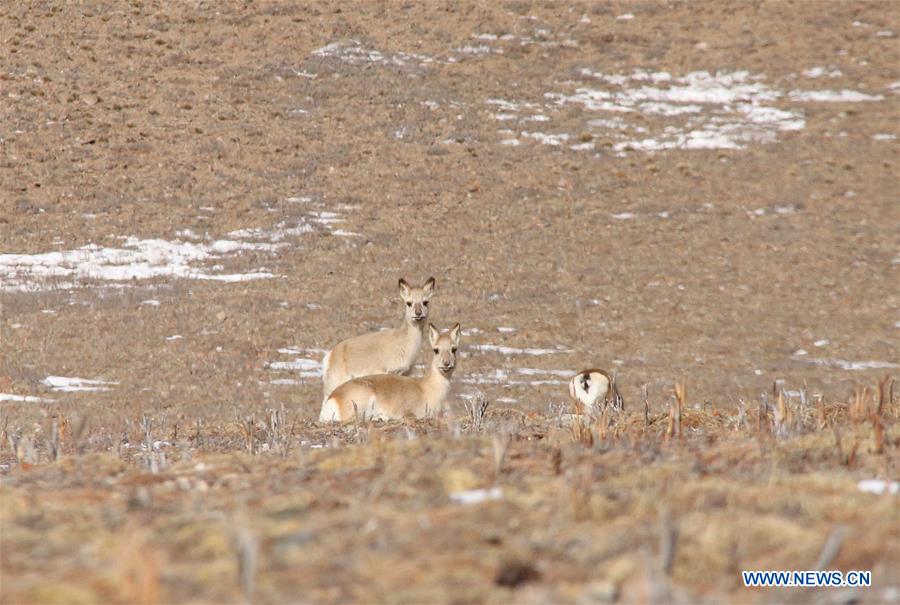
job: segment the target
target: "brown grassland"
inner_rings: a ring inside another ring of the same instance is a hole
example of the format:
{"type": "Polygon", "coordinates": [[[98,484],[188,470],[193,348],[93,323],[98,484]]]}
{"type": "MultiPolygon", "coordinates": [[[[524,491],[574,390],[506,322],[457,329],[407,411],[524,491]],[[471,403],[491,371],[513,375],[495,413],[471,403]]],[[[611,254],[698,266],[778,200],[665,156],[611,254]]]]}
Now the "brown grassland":
{"type": "Polygon", "coordinates": [[[64,417],[48,419],[39,442],[14,437],[20,470],[4,479],[2,489],[3,599],[10,603],[296,602],[520,602],[525,603],[888,602],[897,583],[900,533],[896,496],[865,493],[856,488],[858,478],[896,474],[898,404],[887,401],[893,381],[883,380],[879,389],[860,389],[850,401],[789,405],[781,395],[733,413],[691,405],[684,399],[633,405],[620,415],[593,418],[522,413],[516,410],[473,405],[469,416],[433,421],[354,424],[330,430],[276,408],[241,422],[195,427],[155,426],[150,418],[131,437],[141,449],[85,452],[83,431],[64,417]],[[743,588],[741,569],[871,569],[872,589],[743,588]],[[453,501],[460,491],[500,489],[480,504],[453,501]],[[167,437],[172,447],[153,448],[156,437],[167,437]]]}
{"type": "Polygon", "coordinates": [[[642,1],[638,2],[421,1],[210,2],[0,2],[0,603],[897,603],[900,599],[900,494],[900,396],[896,384],[900,311],[900,13],[895,2],[642,1]],[[322,397],[319,359],[341,339],[400,322],[399,277],[418,284],[433,274],[438,281],[429,316],[443,330],[460,321],[464,334],[445,416],[329,427],[316,422],[322,397]],[[871,588],[744,588],[741,570],[872,570],[871,588]],[[566,378],[590,366],[614,373],[626,408],[591,419],[570,414],[566,378]]]}

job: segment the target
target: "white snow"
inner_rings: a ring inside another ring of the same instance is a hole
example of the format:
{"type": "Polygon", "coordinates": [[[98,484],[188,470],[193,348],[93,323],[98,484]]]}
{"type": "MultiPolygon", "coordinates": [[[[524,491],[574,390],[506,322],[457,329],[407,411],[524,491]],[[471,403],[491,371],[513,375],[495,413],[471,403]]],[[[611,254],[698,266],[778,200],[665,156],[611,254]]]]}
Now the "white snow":
{"type": "Polygon", "coordinates": [[[818,78],[822,77],[835,78],[842,76],[844,74],[838,69],[829,67],[829,68],[820,66],[818,67],[814,67],[808,70],[803,71],[802,75],[808,78],[818,78]]]}
{"type": "Polygon", "coordinates": [[[56,400],[30,396],[24,396],[12,394],[0,393],[0,402],[6,401],[32,403],[39,403],[52,402],[56,400]]]}
{"type": "Polygon", "coordinates": [[[882,495],[886,493],[894,495],[900,493],[900,482],[894,481],[888,481],[877,479],[868,479],[864,480],[860,480],[857,484],[858,489],[861,491],[878,495],[882,495]]]}
{"type": "Polygon", "coordinates": [[[104,385],[116,385],[119,383],[100,379],[87,379],[74,377],[52,376],[48,376],[41,382],[56,391],[67,392],[92,391],[107,391],[112,390],[104,385]]]}
{"type": "Polygon", "coordinates": [[[499,54],[503,54],[503,50],[490,47],[486,45],[479,45],[475,46],[467,45],[466,46],[455,48],[454,51],[465,55],[485,55],[493,53],[499,54]]]}
{"type": "Polygon", "coordinates": [[[809,91],[795,90],[788,93],[789,99],[796,102],[836,102],[849,103],[873,101],[880,101],[884,99],[883,95],[874,95],[852,90],[844,89],[839,91],[825,90],[813,90],[809,91]]]}
{"type": "Polygon", "coordinates": [[[220,258],[225,255],[249,251],[272,251],[272,245],[228,240],[218,240],[208,244],[127,237],[120,248],[101,247],[95,244],[89,244],[74,250],[33,254],[0,254],[0,289],[33,291],[45,288],[50,279],[50,287],[76,288],[80,281],[89,280],[124,282],[165,277],[175,277],[233,282],[275,277],[270,272],[256,272],[225,274],[195,266],[199,263],[220,258]]]}
{"type": "Polygon", "coordinates": [[[601,88],[578,86],[573,93],[545,92],[545,97],[557,105],[579,104],[589,111],[624,114],[638,113],[662,117],[666,125],[660,126],[633,124],[620,119],[591,119],[588,125],[613,131],[609,135],[620,140],[613,145],[616,151],[635,150],[649,152],[671,149],[739,149],[749,142],[773,142],[778,131],[796,131],[805,127],[805,118],[800,111],[779,109],[770,105],[783,95],[763,82],[763,77],[746,71],[692,72],[680,77],[673,77],[670,73],[635,70],[629,74],[606,74],[583,68],[580,75],[603,83],[601,88]],[[656,131],[642,138],[631,137],[621,131],[632,131],[639,134],[649,133],[650,127],[656,131]]]}
{"type": "Polygon", "coordinates": [[[470,349],[483,352],[497,353],[509,355],[544,355],[566,353],[572,352],[573,350],[561,347],[556,349],[532,348],[519,348],[488,344],[474,344],[467,347],[470,349]]]}
{"type": "MultiPolygon", "coordinates": [[[[268,228],[248,227],[232,231],[224,239],[212,240],[207,236],[201,236],[189,229],[175,231],[181,239],[173,241],[161,239],[141,239],[131,236],[118,238],[124,241],[120,247],[102,247],[92,243],[73,250],[31,254],[0,254],[0,290],[31,291],[52,288],[74,288],[94,281],[126,283],[130,281],[171,277],[191,279],[236,282],[272,278],[276,275],[263,268],[241,273],[224,273],[221,261],[228,257],[248,253],[275,253],[289,244],[284,240],[323,230],[335,236],[355,237],[360,234],[335,228],[345,220],[342,214],[327,210],[323,202],[317,202],[297,218],[283,220],[268,228]],[[188,238],[200,241],[181,241],[188,238]]],[[[311,204],[312,198],[308,196],[287,197],[290,203],[311,204]]],[[[353,210],[350,206],[343,205],[340,209],[353,210]]]]}
{"type": "Polygon", "coordinates": [[[875,361],[850,361],[838,359],[822,358],[797,358],[795,355],[794,360],[825,367],[831,367],[851,371],[856,371],[872,369],[887,369],[900,368],[900,365],[891,362],[875,361]]]}
{"type": "MultiPolygon", "coordinates": [[[[280,354],[293,356],[306,355],[315,357],[299,357],[285,361],[276,361],[270,362],[266,365],[270,370],[279,371],[294,371],[299,372],[299,377],[318,377],[322,375],[322,364],[319,358],[327,352],[324,349],[312,348],[285,347],[277,350],[280,354]]],[[[293,383],[283,380],[275,380],[271,384],[291,384],[293,383]]]]}
{"type": "Polygon", "coordinates": [[[451,501],[462,504],[468,505],[475,504],[487,501],[498,500],[504,496],[501,487],[494,487],[489,489],[479,489],[460,491],[454,492],[450,494],[451,501]]]}
{"type": "Polygon", "coordinates": [[[551,370],[531,368],[517,368],[515,372],[525,375],[547,375],[567,377],[571,377],[574,373],[569,370],[551,370]]]}
{"type": "Polygon", "coordinates": [[[501,110],[507,112],[517,112],[526,109],[533,109],[538,107],[538,105],[534,103],[523,101],[514,101],[498,98],[489,98],[485,100],[485,104],[497,106],[501,110]]]}
{"type": "Polygon", "coordinates": [[[531,132],[523,131],[519,134],[526,138],[530,138],[536,140],[541,143],[546,145],[557,146],[566,141],[570,138],[570,135],[566,133],[551,134],[547,134],[539,132],[531,132]]]}
{"type": "Polygon", "coordinates": [[[311,55],[322,58],[332,58],[351,65],[363,65],[367,64],[384,65],[389,65],[401,67],[414,66],[426,66],[438,62],[434,57],[422,54],[399,52],[393,53],[380,51],[376,49],[366,47],[359,40],[351,39],[343,41],[336,41],[313,51],[311,55]]]}

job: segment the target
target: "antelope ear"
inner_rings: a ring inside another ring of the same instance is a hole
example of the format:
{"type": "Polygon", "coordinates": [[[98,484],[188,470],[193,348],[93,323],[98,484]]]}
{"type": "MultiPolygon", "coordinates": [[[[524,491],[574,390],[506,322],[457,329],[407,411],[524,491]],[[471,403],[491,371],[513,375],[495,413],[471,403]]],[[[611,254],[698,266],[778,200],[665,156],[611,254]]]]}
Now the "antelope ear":
{"type": "Polygon", "coordinates": [[[402,298],[405,300],[409,298],[410,294],[410,288],[407,282],[402,278],[400,278],[398,283],[402,298]]]}
{"type": "Polygon", "coordinates": [[[461,328],[460,324],[458,323],[450,330],[450,336],[454,345],[458,345],[460,340],[461,328]]]}
{"type": "Polygon", "coordinates": [[[435,286],[435,277],[430,277],[425,283],[423,287],[424,293],[426,297],[430,297],[433,294],[435,286]]]}
{"type": "Polygon", "coordinates": [[[436,346],[438,340],[440,336],[440,332],[433,324],[429,324],[429,341],[432,347],[436,346]]]}

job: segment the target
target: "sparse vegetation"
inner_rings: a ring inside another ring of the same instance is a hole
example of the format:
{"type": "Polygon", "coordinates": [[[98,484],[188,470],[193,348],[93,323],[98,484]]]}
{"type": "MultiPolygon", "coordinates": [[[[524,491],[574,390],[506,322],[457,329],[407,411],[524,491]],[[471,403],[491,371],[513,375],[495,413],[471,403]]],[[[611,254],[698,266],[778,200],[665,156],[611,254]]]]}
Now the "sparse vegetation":
{"type": "Polygon", "coordinates": [[[899,324],[897,186],[900,181],[900,14],[894,0],[811,2],[335,1],[1,2],[0,12],[0,605],[184,603],[880,603],[898,600],[900,551],[900,414],[894,382],[899,324]],[[407,371],[420,378],[434,350],[381,329],[400,326],[402,312],[415,323],[464,326],[450,390],[420,411],[427,418],[372,421],[372,395],[350,394],[343,424],[320,424],[331,350],[339,374],[407,371]],[[870,590],[744,589],[743,569],[872,569],[870,590]],[[589,368],[609,374],[607,397],[577,411],[566,396],[576,372],[589,368]],[[347,364],[343,352],[366,362],[391,339],[401,355],[389,364],[347,364]],[[422,287],[422,297],[404,291],[401,276],[422,287]],[[428,275],[438,276],[433,301],[425,295],[428,275]],[[337,344],[360,335],[374,347],[337,344]]]}
{"type": "MultiPolygon", "coordinates": [[[[896,496],[869,494],[856,487],[858,480],[895,477],[899,403],[890,398],[891,379],[828,403],[777,393],[775,409],[766,414],[768,396],[761,399],[757,424],[741,421],[744,404],[731,411],[690,402],[686,381],[677,381],[671,401],[648,402],[647,408],[598,417],[526,415],[514,423],[485,420],[486,399],[467,403],[468,417],[324,427],[304,421],[288,422],[283,408],[269,410],[266,423],[246,419],[176,435],[175,423],[146,416],[121,428],[125,449],[86,448],[77,435],[51,428],[81,423],[78,418],[54,417],[27,429],[3,417],[15,469],[1,485],[4,602],[165,602],[194,600],[283,602],[302,594],[310,601],[466,600],[495,602],[672,601],[750,601],[764,593],[741,587],[741,569],[837,568],[873,570],[876,588],[855,596],[876,603],[899,579],[893,563],[900,555],[896,496]],[[502,489],[502,498],[477,504],[453,503],[450,493],[493,486],[502,489]],[[173,435],[166,444],[153,440],[158,435],[173,435]]],[[[806,599],[792,592],[778,592],[778,600],[806,599]]]]}

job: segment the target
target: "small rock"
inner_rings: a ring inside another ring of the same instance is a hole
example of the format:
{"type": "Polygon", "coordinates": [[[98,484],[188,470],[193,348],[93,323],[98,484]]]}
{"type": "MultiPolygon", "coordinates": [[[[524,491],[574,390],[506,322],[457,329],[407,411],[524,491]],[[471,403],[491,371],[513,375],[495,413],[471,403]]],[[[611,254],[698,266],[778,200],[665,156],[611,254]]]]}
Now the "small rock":
{"type": "Polygon", "coordinates": [[[515,587],[528,582],[536,580],[541,576],[531,563],[517,560],[503,562],[498,569],[494,579],[495,584],[502,586],[515,587]]]}

